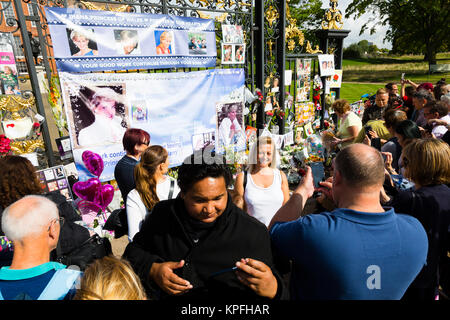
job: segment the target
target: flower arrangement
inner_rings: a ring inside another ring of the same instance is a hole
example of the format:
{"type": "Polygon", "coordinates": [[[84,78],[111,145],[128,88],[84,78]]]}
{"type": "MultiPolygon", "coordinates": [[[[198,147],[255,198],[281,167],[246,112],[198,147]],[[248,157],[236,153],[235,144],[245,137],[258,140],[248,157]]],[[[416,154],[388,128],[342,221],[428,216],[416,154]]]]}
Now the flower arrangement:
{"type": "Polygon", "coordinates": [[[3,134],[1,134],[0,137],[0,156],[5,156],[11,153],[11,145],[10,147],[11,140],[8,138],[3,134]]]}
{"type": "Polygon", "coordinates": [[[48,101],[51,107],[56,126],[57,126],[60,137],[64,137],[64,130],[68,130],[66,119],[63,110],[63,104],[61,95],[60,90],[59,78],[56,76],[52,76],[50,83],[50,87],[46,87],[48,94],[48,101]]]}

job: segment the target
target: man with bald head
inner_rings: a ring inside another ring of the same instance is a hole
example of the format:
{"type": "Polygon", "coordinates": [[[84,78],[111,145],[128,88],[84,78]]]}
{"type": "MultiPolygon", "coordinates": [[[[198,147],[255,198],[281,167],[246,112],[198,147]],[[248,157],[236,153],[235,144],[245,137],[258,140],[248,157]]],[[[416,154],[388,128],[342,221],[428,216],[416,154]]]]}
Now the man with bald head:
{"type": "Polygon", "coordinates": [[[47,198],[40,196],[31,195],[22,198],[5,209],[2,216],[2,228],[7,238],[13,242],[14,248],[14,253],[11,266],[0,268],[0,300],[57,300],[68,299],[75,294],[75,284],[81,275],[79,271],[67,269],[65,265],[50,261],[50,253],[57,245],[61,226],[64,220],[60,218],[56,204],[47,198]]]}
{"type": "Polygon", "coordinates": [[[392,208],[384,209],[380,204],[380,192],[384,179],[384,168],[382,156],[375,148],[361,144],[353,144],[340,151],[335,159],[332,181],[321,185],[329,188],[329,194],[338,209],[332,211],[309,215],[299,218],[306,201],[314,192],[313,180],[310,167],[288,202],[277,211],[269,226],[275,251],[283,257],[292,261],[291,294],[292,299],[334,300],[339,299],[400,299],[425,264],[428,250],[427,236],[419,221],[413,217],[396,213],[392,208]]]}

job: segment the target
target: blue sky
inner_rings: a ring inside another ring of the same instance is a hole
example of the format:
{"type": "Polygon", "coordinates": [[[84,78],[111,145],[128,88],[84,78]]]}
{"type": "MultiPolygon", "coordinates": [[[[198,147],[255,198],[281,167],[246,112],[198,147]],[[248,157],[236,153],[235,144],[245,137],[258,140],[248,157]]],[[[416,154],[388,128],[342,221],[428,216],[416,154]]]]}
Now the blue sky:
{"type": "MultiPolygon", "coordinates": [[[[348,36],[344,41],[344,47],[346,47],[353,43],[358,42],[362,40],[367,40],[376,44],[378,48],[384,48],[391,49],[392,47],[391,43],[387,42],[383,43],[383,39],[387,30],[388,30],[389,26],[377,27],[377,32],[372,35],[367,31],[360,36],[359,35],[360,27],[367,21],[374,18],[372,14],[366,13],[357,19],[349,18],[348,19],[344,18],[344,24],[343,29],[351,31],[348,36]]],[[[353,0],[338,0],[338,8],[342,13],[345,17],[345,11],[348,6],[353,0]]],[[[329,0],[322,0],[322,8],[330,8],[329,0]]]]}

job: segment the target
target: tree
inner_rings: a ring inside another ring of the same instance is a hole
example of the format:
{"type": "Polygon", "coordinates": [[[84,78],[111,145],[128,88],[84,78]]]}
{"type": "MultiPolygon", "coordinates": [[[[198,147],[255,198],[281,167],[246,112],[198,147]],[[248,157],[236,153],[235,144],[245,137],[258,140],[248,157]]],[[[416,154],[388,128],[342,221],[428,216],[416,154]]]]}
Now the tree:
{"type": "Polygon", "coordinates": [[[305,39],[310,41],[312,43],[316,43],[317,39],[314,31],[321,28],[321,23],[324,17],[325,11],[324,9],[321,9],[322,4],[322,0],[292,0],[288,3],[290,11],[292,17],[297,20],[297,27],[303,31],[305,36],[305,39]]]}
{"type": "Polygon", "coordinates": [[[378,26],[383,25],[390,25],[390,29],[386,34],[385,39],[393,42],[393,52],[404,53],[425,53],[425,60],[432,64],[436,64],[436,53],[450,46],[450,24],[447,23],[448,12],[450,12],[450,1],[448,0],[378,0],[369,1],[365,0],[353,0],[347,8],[345,17],[347,18],[351,16],[358,17],[367,12],[380,16],[375,22],[369,21],[361,26],[360,35],[370,28],[370,34],[375,33],[378,26]]]}

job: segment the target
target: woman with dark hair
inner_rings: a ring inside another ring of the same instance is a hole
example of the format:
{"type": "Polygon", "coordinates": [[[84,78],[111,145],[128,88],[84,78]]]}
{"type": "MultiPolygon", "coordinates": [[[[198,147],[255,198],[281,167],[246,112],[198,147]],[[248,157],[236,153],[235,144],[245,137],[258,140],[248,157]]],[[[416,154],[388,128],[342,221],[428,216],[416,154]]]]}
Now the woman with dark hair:
{"type": "MultiPolygon", "coordinates": [[[[14,202],[28,195],[37,195],[42,194],[43,189],[38,179],[35,169],[29,160],[20,156],[8,155],[0,159],[0,212],[14,202]]],[[[60,246],[62,255],[66,254],[78,247],[90,237],[89,230],[75,223],[81,219],[72,206],[59,191],[54,191],[43,195],[57,204],[60,217],[63,217],[65,222],[61,229],[58,245],[60,246]]],[[[53,250],[51,259],[54,260],[56,256],[53,250]]],[[[4,236],[0,225],[0,235],[4,236]]]]}
{"type": "Polygon", "coordinates": [[[126,155],[121,158],[115,166],[114,175],[124,201],[126,203],[127,196],[130,191],[135,188],[134,169],[140,159],[142,152],[144,152],[150,143],[150,135],[144,130],[136,128],[131,128],[126,130],[122,140],[123,145],[126,155]]]}
{"type": "Polygon", "coordinates": [[[142,153],[141,160],[136,166],[134,170],[134,175],[136,184],[136,188],[132,190],[128,193],[126,205],[128,228],[128,234],[130,242],[139,230],[144,219],[149,214],[156,203],[162,200],[175,198],[179,192],[179,188],[174,179],[166,175],[168,170],[169,164],[168,152],[162,146],[154,145],[149,147],[142,153]]]}
{"type": "MultiPolygon", "coordinates": [[[[397,171],[393,168],[392,164],[393,160],[393,155],[389,152],[381,152],[385,157],[385,165],[386,169],[390,176],[391,180],[391,185],[399,190],[412,190],[414,187],[414,183],[405,178],[404,166],[402,162],[402,157],[398,160],[398,164],[399,170],[397,171]]],[[[416,123],[410,120],[404,120],[397,125],[395,129],[394,135],[397,139],[397,141],[401,147],[403,149],[412,142],[417,139],[421,139],[422,137],[420,130],[416,123]]]]}
{"type": "Polygon", "coordinates": [[[273,260],[269,233],[264,225],[235,206],[226,188],[232,181],[232,175],[223,158],[202,150],[185,160],[178,170],[178,183],[181,190],[178,198],[156,203],[152,212],[144,221],[140,230],[125,250],[123,257],[130,262],[134,270],[139,276],[149,296],[161,299],[172,297],[219,301],[232,297],[236,299],[255,299],[259,296],[270,298],[281,298],[283,285],[282,281],[273,270],[273,260]]]}
{"type": "Polygon", "coordinates": [[[390,152],[393,158],[392,165],[393,168],[398,171],[399,167],[398,163],[401,155],[402,148],[398,141],[397,137],[395,137],[395,128],[403,121],[407,120],[407,115],[404,111],[391,109],[384,113],[384,124],[389,133],[390,133],[391,137],[381,148],[381,152],[390,152]]]}
{"type": "Polygon", "coordinates": [[[429,245],[427,263],[406,292],[403,299],[416,300],[435,300],[438,294],[439,282],[439,264],[446,259],[448,247],[447,239],[450,222],[450,188],[446,185],[450,184],[450,147],[444,142],[437,139],[418,139],[408,144],[403,150],[402,157],[405,169],[405,176],[415,183],[415,191],[400,191],[391,199],[385,204],[394,207],[396,212],[412,215],[421,222],[428,235],[429,245]]]}

